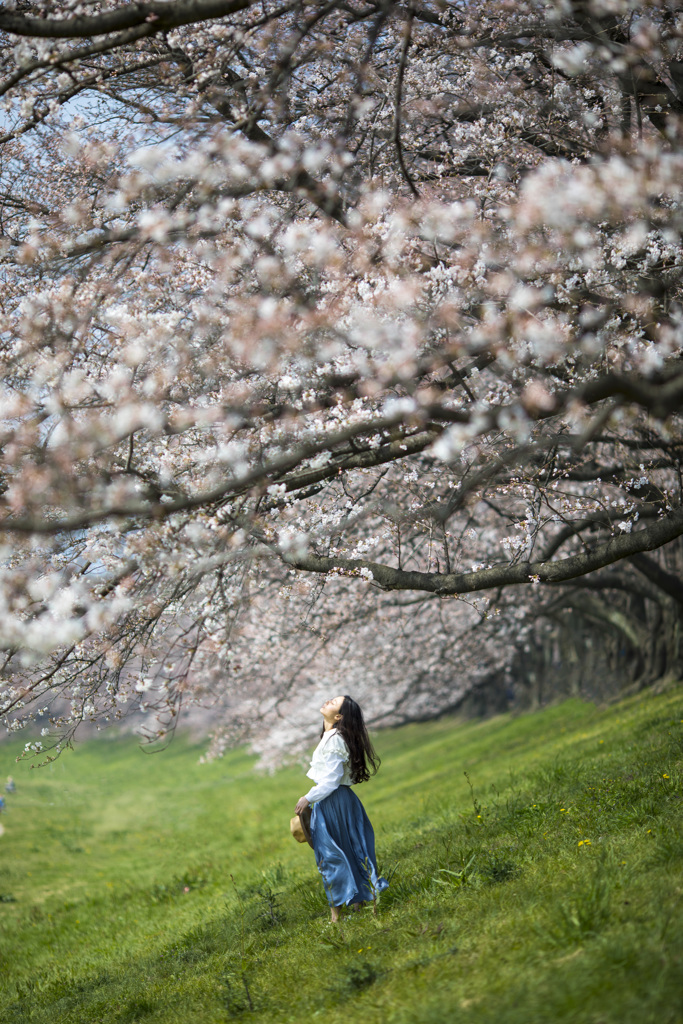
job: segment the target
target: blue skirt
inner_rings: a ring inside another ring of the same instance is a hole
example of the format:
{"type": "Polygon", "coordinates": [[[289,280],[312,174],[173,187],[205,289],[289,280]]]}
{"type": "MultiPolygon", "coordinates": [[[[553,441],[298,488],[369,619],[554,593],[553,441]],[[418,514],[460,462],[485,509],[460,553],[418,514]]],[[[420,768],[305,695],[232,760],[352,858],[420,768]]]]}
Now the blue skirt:
{"type": "Polygon", "coordinates": [[[317,865],[322,877],[329,904],[337,906],[372,900],[388,886],[388,882],[377,874],[374,831],[361,802],[348,785],[342,785],[325,799],[313,805],[310,829],[317,865]]]}

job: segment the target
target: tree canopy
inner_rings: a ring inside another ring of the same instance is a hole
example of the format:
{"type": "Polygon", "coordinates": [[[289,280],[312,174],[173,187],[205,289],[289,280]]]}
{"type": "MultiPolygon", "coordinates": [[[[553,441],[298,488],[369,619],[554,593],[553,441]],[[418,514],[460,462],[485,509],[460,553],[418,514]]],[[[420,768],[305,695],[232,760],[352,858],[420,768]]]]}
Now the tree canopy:
{"type": "Polygon", "coordinates": [[[674,0],[483,0],[395,3],[384,0],[173,0],[144,3],[16,1],[0,9],[1,181],[0,604],[1,708],[11,729],[38,718],[46,738],[26,744],[30,751],[60,747],[82,720],[114,720],[135,706],[155,713],[152,736],[172,729],[183,701],[215,707],[217,746],[262,722],[286,732],[296,701],[328,681],[341,693],[353,683],[379,721],[438,713],[493,677],[510,682],[514,658],[546,650],[545,670],[577,615],[615,638],[614,657],[637,652],[639,679],[677,671],[681,663],[682,418],[683,19],[674,0]]]}

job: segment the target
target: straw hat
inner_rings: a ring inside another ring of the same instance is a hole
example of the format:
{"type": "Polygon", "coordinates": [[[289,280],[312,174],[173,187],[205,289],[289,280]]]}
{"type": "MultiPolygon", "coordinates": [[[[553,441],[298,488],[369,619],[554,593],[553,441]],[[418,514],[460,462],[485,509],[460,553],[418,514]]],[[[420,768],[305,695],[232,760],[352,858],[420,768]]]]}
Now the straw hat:
{"type": "Polygon", "coordinates": [[[307,843],[313,848],[310,830],[311,811],[310,807],[304,811],[302,815],[295,814],[290,821],[290,832],[297,842],[302,843],[307,843]]]}

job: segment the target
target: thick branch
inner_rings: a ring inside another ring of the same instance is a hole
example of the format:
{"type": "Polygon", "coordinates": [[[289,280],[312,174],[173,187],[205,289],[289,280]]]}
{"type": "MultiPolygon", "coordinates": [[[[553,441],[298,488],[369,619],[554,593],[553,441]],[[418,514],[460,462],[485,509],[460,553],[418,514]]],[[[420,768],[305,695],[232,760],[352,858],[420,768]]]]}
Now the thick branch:
{"type": "Polygon", "coordinates": [[[679,604],[683,605],[683,585],[679,578],[668,572],[660,566],[653,559],[642,553],[636,553],[629,559],[636,569],[660,589],[676,600],[679,604]]]}
{"type": "Polygon", "coordinates": [[[649,410],[655,417],[663,419],[680,410],[683,403],[683,374],[679,374],[663,383],[650,382],[638,376],[615,373],[608,373],[601,377],[590,381],[575,390],[576,397],[588,404],[593,404],[600,400],[612,397],[622,397],[649,410]]]}
{"type": "Polygon", "coordinates": [[[609,590],[617,591],[653,601],[661,606],[664,601],[664,595],[659,589],[643,579],[620,571],[621,565],[627,565],[623,561],[620,566],[614,570],[594,573],[587,576],[574,579],[567,584],[560,584],[561,587],[568,586],[576,590],[590,590],[598,592],[609,590]]]}
{"type": "MultiPolygon", "coordinates": [[[[566,541],[588,529],[609,529],[615,520],[605,512],[566,524],[549,542],[542,555],[542,561],[548,561],[566,541]]],[[[657,509],[645,507],[638,507],[638,519],[658,517],[659,513],[657,509]]],[[[623,518],[624,514],[623,510],[617,510],[616,518],[623,518]]]]}
{"type": "Polygon", "coordinates": [[[255,0],[183,0],[170,3],[165,0],[152,2],[130,4],[96,15],[83,15],[62,19],[32,17],[6,10],[0,12],[0,30],[15,35],[45,38],[90,38],[114,32],[118,32],[148,23],[155,26],[156,32],[205,20],[220,18],[252,6],[255,0]]]}
{"type": "Polygon", "coordinates": [[[284,560],[293,567],[302,571],[360,576],[362,570],[368,571],[376,584],[387,590],[421,590],[445,596],[476,592],[504,586],[527,584],[536,580],[543,583],[559,583],[583,576],[625,558],[657,548],[683,535],[683,507],[679,508],[645,529],[611,538],[591,551],[578,554],[556,561],[500,565],[467,573],[442,574],[400,570],[368,560],[321,556],[313,553],[301,556],[287,555],[284,560]]]}

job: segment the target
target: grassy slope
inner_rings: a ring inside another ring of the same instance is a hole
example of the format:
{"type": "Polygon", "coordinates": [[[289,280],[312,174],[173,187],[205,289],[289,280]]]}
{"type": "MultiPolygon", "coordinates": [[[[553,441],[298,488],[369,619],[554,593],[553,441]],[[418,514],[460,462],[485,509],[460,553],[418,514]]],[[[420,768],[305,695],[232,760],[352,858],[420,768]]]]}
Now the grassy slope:
{"type": "Polygon", "coordinates": [[[683,1020],[683,845],[680,816],[683,773],[683,695],[680,690],[660,696],[643,696],[602,711],[573,701],[535,715],[461,724],[447,720],[379,734],[383,767],[378,777],[358,790],[375,825],[380,863],[394,878],[378,910],[346,915],[340,929],[329,926],[321,884],[309,848],[297,846],[287,834],[290,808],[306,787],[298,768],[267,778],[254,776],[248,756],[236,751],[217,764],[198,765],[198,749],[179,741],[164,753],[145,757],[129,739],[88,743],[41,771],[16,770],[9,747],[0,747],[0,776],[14,770],[18,793],[9,797],[0,846],[0,1021],[15,1024],[132,1024],[136,1022],[308,1021],[419,1024],[456,1020],[461,1024],[526,1024],[576,1021],[582,1024],[675,1024],[683,1020]],[[474,786],[474,804],[464,772],[474,786]]]}

